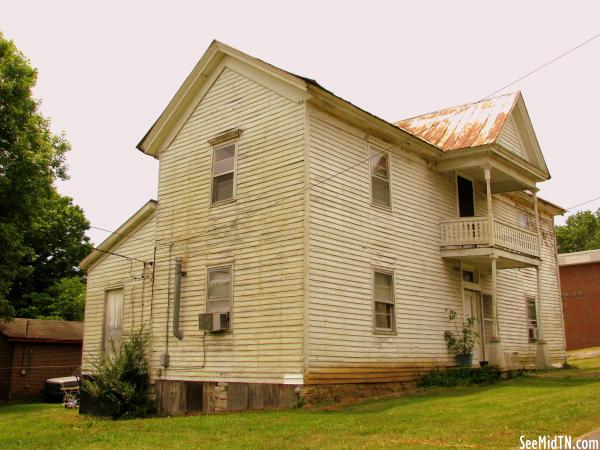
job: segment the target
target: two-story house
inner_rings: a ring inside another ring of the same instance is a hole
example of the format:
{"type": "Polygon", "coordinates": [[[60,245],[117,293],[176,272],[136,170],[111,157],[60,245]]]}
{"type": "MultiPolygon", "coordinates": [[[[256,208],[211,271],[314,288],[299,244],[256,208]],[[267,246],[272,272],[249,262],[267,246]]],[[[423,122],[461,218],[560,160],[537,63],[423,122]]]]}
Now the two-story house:
{"type": "Polygon", "coordinates": [[[151,334],[150,365],[160,410],[172,414],[191,411],[293,406],[301,396],[307,401],[335,399],[348,395],[366,396],[402,390],[424,371],[456,364],[444,341],[444,331],[450,328],[448,309],[474,319],[481,336],[473,359],[501,367],[543,367],[564,360],[564,335],[552,217],[565,211],[536,197],[538,183],[550,178],[521,94],[508,94],[394,123],[383,120],[334,95],[312,80],[291,74],[216,41],[209,48],[137,148],[160,162],[158,201],[150,201],[81,263],[88,275],[82,371],[90,373],[92,359],[125,334],[144,328],[151,334]]]}

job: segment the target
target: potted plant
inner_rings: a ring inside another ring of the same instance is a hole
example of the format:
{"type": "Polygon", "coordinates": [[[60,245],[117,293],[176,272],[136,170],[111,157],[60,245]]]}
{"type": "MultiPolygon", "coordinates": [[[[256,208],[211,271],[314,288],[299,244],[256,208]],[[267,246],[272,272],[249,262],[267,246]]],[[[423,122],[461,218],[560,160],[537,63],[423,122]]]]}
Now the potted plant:
{"type": "Polygon", "coordinates": [[[458,318],[457,312],[453,310],[448,310],[448,318],[454,325],[455,331],[446,330],[444,336],[448,349],[456,354],[456,360],[458,365],[462,367],[468,367],[472,366],[473,354],[473,349],[478,341],[479,335],[475,328],[475,319],[471,317],[462,323],[462,329],[459,329],[458,318]]]}

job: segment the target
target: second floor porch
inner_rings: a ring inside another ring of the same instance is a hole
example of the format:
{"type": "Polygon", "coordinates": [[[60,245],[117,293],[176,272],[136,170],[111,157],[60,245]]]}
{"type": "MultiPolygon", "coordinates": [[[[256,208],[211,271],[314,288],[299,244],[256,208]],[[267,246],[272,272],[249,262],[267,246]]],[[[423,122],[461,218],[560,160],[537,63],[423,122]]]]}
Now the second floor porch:
{"type": "Polygon", "coordinates": [[[509,223],[487,217],[463,217],[452,219],[442,220],[440,224],[441,238],[441,253],[443,258],[456,259],[478,265],[488,265],[490,256],[494,255],[498,257],[498,268],[536,267],[540,262],[540,247],[537,233],[509,223]]]}

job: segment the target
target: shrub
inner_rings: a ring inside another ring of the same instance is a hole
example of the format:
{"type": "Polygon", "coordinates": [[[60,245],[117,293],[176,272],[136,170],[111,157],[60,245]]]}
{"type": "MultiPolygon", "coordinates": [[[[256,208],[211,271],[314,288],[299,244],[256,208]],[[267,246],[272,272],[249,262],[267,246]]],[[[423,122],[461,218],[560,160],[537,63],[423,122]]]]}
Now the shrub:
{"type": "Polygon", "coordinates": [[[420,376],[418,380],[418,386],[423,387],[445,387],[466,386],[476,384],[482,384],[484,385],[495,384],[501,379],[502,375],[501,371],[496,368],[488,366],[484,366],[480,368],[463,367],[457,368],[451,368],[446,370],[436,369],[420,376]]]}
{"type": "Polygon", "coordinates": [[[110,416],[114,419],[145,417],[153,411],[153,404],[149,397],[149,368],[146,356],[149,340],[148,336],[141,331],[124,338],[119,348],[112,348],[111,354],[102,353],[93,364],[94,372],[92,377],[83,381],[82,386],[88,395],[97,401],[99,415],[110,416]]]}
{"type": "Polygon", "coordinates": [[[473,350],[479,339],[479,335],[475,329],[475,319],[471,317],[461,324],[460,330],[457,322],[458,318],[457,312],[453,310],[448,310],[448,318],[453,324],[455,329],[454,331],[446,330],[444,334],[444,338],[447,344],[449,350],[454,352],[458,355],[463,354],[472,354],[473,350]]]}

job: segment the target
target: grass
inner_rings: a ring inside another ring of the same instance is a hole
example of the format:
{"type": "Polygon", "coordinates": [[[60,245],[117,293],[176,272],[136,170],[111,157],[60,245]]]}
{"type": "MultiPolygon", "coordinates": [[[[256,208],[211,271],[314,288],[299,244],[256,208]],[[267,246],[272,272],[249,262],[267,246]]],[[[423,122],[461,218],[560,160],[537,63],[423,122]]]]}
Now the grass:
{"type": "MultiPolygon", "coordinates": [[[[550,371],[546,376],[517,378],[494,386],[436,389],[423,393],[399,398],[366,402],[332,411],[310,410],[265,411],[203,416],[121,421],[103,420],[77,416],[77,412],[52,404],[11,404],[0,407],[0,448],[273,448],[453,448],[514,448],[519,446],[519,435],[528,436],[566,434],[578,436],[597,428],[600,423],[600,377],[588,376],[600,367],[600,358],[583,364],[588,368],[550,371]]],[[[582,366],[583,359],[576,364],[582,366]]]]}

